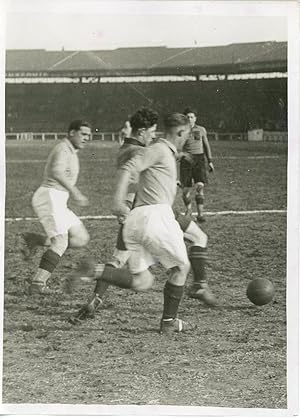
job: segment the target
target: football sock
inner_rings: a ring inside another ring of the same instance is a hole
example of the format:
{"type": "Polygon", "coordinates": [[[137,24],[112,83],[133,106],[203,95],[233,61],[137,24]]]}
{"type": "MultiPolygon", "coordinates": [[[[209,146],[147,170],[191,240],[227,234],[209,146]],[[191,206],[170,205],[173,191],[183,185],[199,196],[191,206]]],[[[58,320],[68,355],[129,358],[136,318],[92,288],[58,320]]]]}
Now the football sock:
{"type": "Polygon", "coordinates": [[[196,193],[195,196],[195,200],[197,205],[203,205],[204,203],[204,198],[203,194],[196,193]]]}
{"type": "Polygon", "coordinates": [[[109,283],[104,281],[100,279],[98,279],[95,287],[94,292],[96,294],[101,298],[102,298],[110,284],[109,283]]]}
{"type": "Polygon", "coordinates": [[[39,284],[46,284],[47,281],[56,267],[60,260],[60,256],[54,252],[50,249],[48,249],[43,255],[41,259],[39,267],[37,272],[34,276],[32,282],[32,283],[39,284]]]}
{"type": "Polygon", "coordinates": [[[48,249],[43,255],[41,259],[39,267],[44,270],[48,271],[48,272],[52,273],[58,264],[60,260],[61,257],[55,252],[51,249],[48,249]]]}
{"type": "Polygon", "coordinates": [[[163,315],[163,319],[172,319],[176,318],[180,302],[183,295],[184,290],[184,286],[178,286],[171,283],[167,281],[164,288],[164,300],[163,315]]]}
{"type": "Polygon", "coordinates": [[[197,207],[198,216],[201,217],[203,213],[204,209],[204,196],[198,193],[196,193],[195,198],[196,203],[197,207]]]}
{"type": "Polygon", "coordinates": [[[120,225],[117,238],[116,248],[120,250],[127,250],[123,239],[123,225],[124,224],[120,225]]]}
{"type": "Polygon", "coordinates": [[[195,198],[197,208],[198,216],[202,216],[202,215],[204,211],[204,196],[198,193],[196,193],[195,198]]]}
{"type": "Polygon", "coordinates": [[[193,279],[194,285],[199,287],[200,288],[207,284],[206,268],[207,254],[207,248],[206,248],[199,246],[191,246],[189,256],[190,261],[193,273],[193,279]]]}
{"type": "Polygon", "coordinates": [[[109,283],[102,280],[101,281],[101,277],[104,271],[106,265],[115,268],[122,268],[125,264],[130,256],[130,252],[126,250],[123,250],[115,249],[112,261],[106,264],[107,265],[101,264],[97,264],[95,268],[95,277],[99,279],[98,280],[94,291],[96,295],[97,294],[102,298],[106,291],[109,286],[109,283]]]}
{"type": "MultiPolygon", "coordinates": [[[[108,264],[104,265],[101,266],[105,268],[102,270],[102,274],[99,278],[99,276],[96,269],[96,278],[98,278],[97,283],[101,281],[104,281],[108,283],[125,289],[132,288],[132,284],[133,278],[131,274],[127,269],[121,268],[118,269],[108,264]]],[[[100,269],[100,265],[96,265],[99,266],[100,269]]]]}

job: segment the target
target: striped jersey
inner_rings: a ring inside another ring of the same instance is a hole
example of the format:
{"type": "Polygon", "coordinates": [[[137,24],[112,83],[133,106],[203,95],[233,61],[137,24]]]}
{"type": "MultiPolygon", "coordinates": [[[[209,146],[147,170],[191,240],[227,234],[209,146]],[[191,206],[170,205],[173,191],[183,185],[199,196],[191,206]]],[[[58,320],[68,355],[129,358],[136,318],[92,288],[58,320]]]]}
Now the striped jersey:
{"type": "Polygon", "coordinates": [[[77,151],[69,140],[66,138],[53,147],[49,155],[47,161],[44,171],[43,181],[41,186],[45,187],[52,188],[63,191],[67,191],[67,189],[61,185],[58,181],[54,179],[53,174],[54,172],[58,172],[63,174],[68,181],[74,186],[76,184],[79,173],[79,161],[77,151]]]}
{"type": "Polygon", "coordinates": [[[204,154],[203,138],[208,136],[205,128],[201,126],[197,125],[194,125],[194,126],[191,130],[187,140],[186,141],[183,148],[183,151],[192,154],[204,154]]]}

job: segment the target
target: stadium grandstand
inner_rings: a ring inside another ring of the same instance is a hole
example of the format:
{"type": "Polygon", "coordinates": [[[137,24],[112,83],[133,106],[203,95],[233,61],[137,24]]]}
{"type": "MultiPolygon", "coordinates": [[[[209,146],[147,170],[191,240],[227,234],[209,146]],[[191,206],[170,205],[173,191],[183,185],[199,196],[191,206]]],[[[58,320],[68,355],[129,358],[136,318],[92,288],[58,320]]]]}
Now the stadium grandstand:
{"type": "Polygon", "coordinates": [[[94,132],[118,132],[126,119],[138,106],[147,105],[159,111],[162,116],[166,112],[179,111],[188,106],[195,108],[199,115],[199,122],[205,126],[209,132],[220,133],[246,133],[250,130],[259,129],[271,132],[286,133],[287,129],[287,42],[268,42],[233,44],[224,46],[181,48],[155,47],[123,48],[112,50],[88,51],[6,50],[6,131],[8,139],[17,133],[49,133],[65,131],[67,122],[78,117],[86,119],[92,123],[94,132]]]}

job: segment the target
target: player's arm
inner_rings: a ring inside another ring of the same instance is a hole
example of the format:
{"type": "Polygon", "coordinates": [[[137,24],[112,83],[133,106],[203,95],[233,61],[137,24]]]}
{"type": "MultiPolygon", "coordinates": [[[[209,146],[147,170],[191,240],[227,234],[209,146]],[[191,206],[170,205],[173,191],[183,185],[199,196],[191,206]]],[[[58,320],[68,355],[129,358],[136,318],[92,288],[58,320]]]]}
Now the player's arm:
{"type": "Polygon", "coordinates": [[[193,159],[191,153],[187,152],[185,148],[186,144],[186,141],[185,144],[184,143],[182,151],[178,152],[177,156],[177,160],[180,160],[178,161],[184,160],[190,163],[193,163],[193,159]]]}
{"type": "Polygon", "coordinates": [[[68,191],[70,195],[78,205],[84,206],[88,205],[88,200],[79,190],[76,186],[71,183],[65,173],[66,166],[67,160],[67,156],[65,151],[58,148],[59,149],[55,150],[51,158],[49,169],[50,169],[51,177],[55,180],[61,185],[68,191]]]}
{"type": "Polygon", "coordinates": [[[192,163],[193,162],[192,155],[189,153],[185,151],[181,151],[180,153],[179,151],[177,158],[179,161],[183,159],[190,163],[192,163]]]}
{"type": "Polygon", "coordinates": [[[140,173],[153,165],[158,159],[160,154],[157,146],[155,145],[149,147],[129,160],[118,170],[117,175],[117,179],[118,179],[115,191],[113,202],[113,211],[115,215],[119,216],[125,216],[129,213],[129,209],[126,203],[127,196],[132,177],[137,177],[140,173]]]}
{"type": "Polygon", "coordinates": [[[209,168],[210,171],[214,171],[214,166],[212,160],[212,155],[210,145],[208,139],[206,130],[204,128],[203,142],[203,146],[204,152],[208,162],[209,168]]]}

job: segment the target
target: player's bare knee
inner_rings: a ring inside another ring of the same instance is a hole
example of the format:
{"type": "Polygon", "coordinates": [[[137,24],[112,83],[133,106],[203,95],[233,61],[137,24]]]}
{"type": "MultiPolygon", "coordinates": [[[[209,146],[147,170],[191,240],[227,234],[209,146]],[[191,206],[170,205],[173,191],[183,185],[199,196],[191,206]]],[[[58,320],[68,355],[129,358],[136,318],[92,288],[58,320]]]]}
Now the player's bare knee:
{"type": "Polygon", "coordinates": [[[52,237],[50,240],[51,241],[50,248],[52,251],[56,253],[60,256],[62,256],[65,252],[68,246],[68,235],[66,234],[63,234],[52,237]]]}
{"type": "Polygon", "coordinates": [[[82,246],[86,246],[90,240],[90,236],[88,232],[86,231],[88,230],[84,230],[80,236],[81,246],[82,248],[82,246]]]}
{"type": "Polygon", "coordinates": [[[74,231],[69,231],[69,246],[73,248],[82,247],[86,246],[88,243],[90,239],[89,233],[87,231],[84,227],[83,228],[77,229],[74,231]]]}
{"type": "Polygon", "coordinates": [[[173,284],[178,286],[182,286],[186,283],[187,276],[190,270],[190,263],[188,260],[185,264],[179,265],[174,267],[169,270],[169,279],[168,281],[173,284]]]}
{"type": "Polygon", "coordinates": [[[206,246],[207,248],[208,241],[208,237],[206,233],[204,233],[201,229],[200,232],[201,230],[201,235],[200,235],[198,240],[195,244],[205,248],[206,246]]]}
{"type": "Polygon", "coordinates": [[[145,291],[151,288],[152,288],[154,282],[154,278],[150,271],[145,271],[137,274],[133,274],[132,288],[136,291],[145,291]]]}
{"type": "Polygon", "coordinates": [[[191,265],[189,261],[188,260],[185,264],[180,266],[179,268],[181,273],[185,276],[185,280],[186,280],[186,276],[187,276],[191,268],[191,265]]]}
{"type": "Polygon", "coordinates": [[[200,182],[199,181],[196,185],[196,193],[201,194],[199,195],[203,195],[204,191],[204,183],[200,182]]]}

